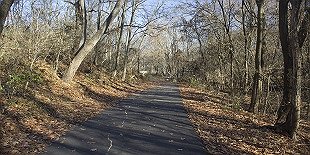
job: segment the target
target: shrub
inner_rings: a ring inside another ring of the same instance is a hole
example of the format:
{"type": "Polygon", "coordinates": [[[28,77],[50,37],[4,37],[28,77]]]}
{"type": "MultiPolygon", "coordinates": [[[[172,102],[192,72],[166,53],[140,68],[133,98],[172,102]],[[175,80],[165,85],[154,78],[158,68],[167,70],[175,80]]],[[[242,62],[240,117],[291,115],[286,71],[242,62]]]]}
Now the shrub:
{"type": "Polygon", "coordinates": [[[199,80],[194,77],[191,77],[189,80],[190,86],[199,86],[200,83],[199,80]]]}
{"type": "Polygon", "coordinates": [[[32,87],[43,82],[43,80],[40,74],[34,72],[29,70],[27,70],[25,71],[17,72],[10,75],[8,77],[6,81],[3,85],[3,92],[7,94],[22,94],[29,88],[27,87],[32,87]]]}

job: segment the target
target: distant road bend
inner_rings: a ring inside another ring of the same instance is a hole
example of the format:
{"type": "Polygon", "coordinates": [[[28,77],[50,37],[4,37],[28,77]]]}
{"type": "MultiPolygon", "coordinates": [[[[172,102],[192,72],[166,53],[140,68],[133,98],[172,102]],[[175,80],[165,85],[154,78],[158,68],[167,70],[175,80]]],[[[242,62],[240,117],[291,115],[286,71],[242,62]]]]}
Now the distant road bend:
{"type": "Polygon", "coordinates": [[[179,90],[177,86],[168,84],[169,85],[161,86],[139,93],[137,93],[117,103],[117,106],[109,110],[104,111],[101,115],[86,122],[81,125],[75,127],[64,136],[60,138],[57,142],[52,143],[47,149],[44,155],[203,155],[207,154],[201,141],[196,134],[188,118],[185,110],[182,105],[182,101],[179,90]]]}

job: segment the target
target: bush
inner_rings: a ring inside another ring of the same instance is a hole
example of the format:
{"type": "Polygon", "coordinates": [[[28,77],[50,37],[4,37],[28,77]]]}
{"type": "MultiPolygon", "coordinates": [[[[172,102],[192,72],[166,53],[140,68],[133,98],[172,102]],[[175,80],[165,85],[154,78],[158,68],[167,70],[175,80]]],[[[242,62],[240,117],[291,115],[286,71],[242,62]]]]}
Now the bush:
{"type": "Polygon", "coordinates": [[[6,81],[3,85],[2,88],[2,92],[4,92],[6,94],[22,94],[29,88],[27,87],[32,87],[43,82],[41,75],[32,71],[26,70],[27,71],[17,72],[10,75],[9,76],[6,81]]]}
{"type": "Polygon", "coordinates": [[[191,86],[195,87],[196,85],[196,87],[200,85],[200,84],[199,80],[194,77],[191,77],[189,80],[190,87],[191,86]]]}
{"type": "Polygon", "coordinates": [[[238,97],[234,97],[232,101],[232,104],[230,106],[231,108],[237,110],[241,110],[242,109],[241,104],[243,103],[243,99],[238,97]]]}

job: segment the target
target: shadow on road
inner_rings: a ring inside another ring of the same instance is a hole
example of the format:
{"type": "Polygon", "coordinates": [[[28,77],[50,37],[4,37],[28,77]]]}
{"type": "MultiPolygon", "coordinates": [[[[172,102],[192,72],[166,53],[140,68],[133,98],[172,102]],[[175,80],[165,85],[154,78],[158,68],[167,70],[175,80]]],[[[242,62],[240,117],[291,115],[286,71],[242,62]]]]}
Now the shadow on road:
{"type": "Polygon", "coordinates": [[[206,154],[202,142],[197,136],[193,129],[185,111],[182,105],[178,87],[170,85],[154,88],[150,90],[135,94],[121,101],[113,108],[104,112],[103,114],[78,126],[76,126],[64,136],[47,148],[47,152],[42,154],[51,155],[68,154],[121,155],[126,154],[131,155],[194,155],[206,154]]]}

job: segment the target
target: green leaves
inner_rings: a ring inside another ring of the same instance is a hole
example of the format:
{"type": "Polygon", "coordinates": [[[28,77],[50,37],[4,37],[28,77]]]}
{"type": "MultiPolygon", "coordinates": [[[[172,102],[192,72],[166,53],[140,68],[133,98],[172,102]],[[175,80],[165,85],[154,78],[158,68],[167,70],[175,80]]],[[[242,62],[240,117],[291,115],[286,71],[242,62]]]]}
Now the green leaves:
{"type": "Polygon", "coordinates": [[[4,92],[8,94],[18,94],[24,92],[28,87],[29,86],[34,86],[34,85],[42,83],[43,81],[42,77],[37,73],[30,71],[21,71],[23,72],[18,72],[11,75],[9,75],[9,76],[3,87],[1,85],[0,90],[0,91],[4,92]]]}

